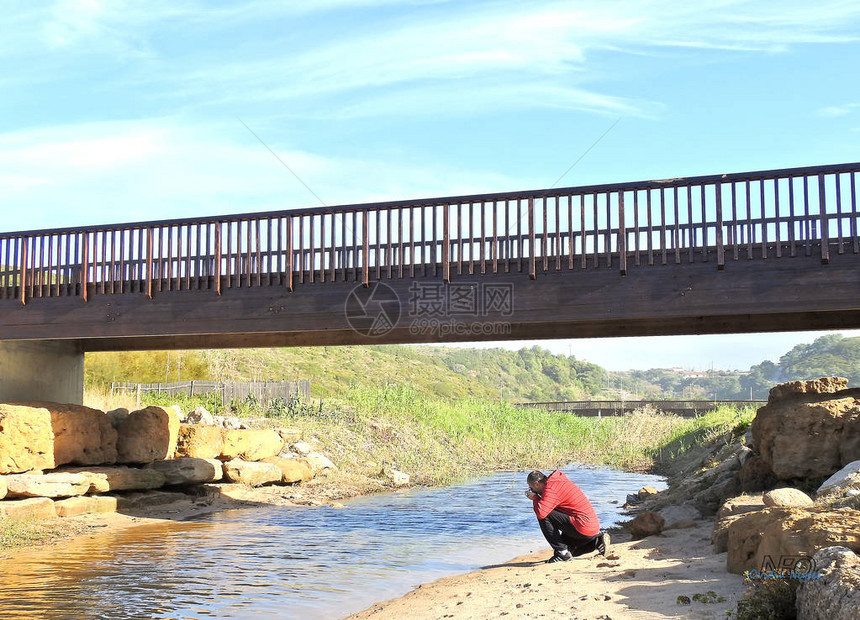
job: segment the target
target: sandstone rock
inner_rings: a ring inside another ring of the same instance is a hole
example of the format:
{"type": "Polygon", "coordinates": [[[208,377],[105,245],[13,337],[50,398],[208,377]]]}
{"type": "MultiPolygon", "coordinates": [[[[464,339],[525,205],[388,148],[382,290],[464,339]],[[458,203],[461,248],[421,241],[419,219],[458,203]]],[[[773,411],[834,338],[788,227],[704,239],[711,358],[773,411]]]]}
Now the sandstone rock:
{"type": "Polygon", "coordinates": [[[662,532],[665,525],[665,519],[657,513],[647,511],[639,514],[630,522],[626,524],[627,529],[629,530],[633,539],[639,539],[658,534],[662,532]]]}
{"type": "Polygon", "coordinates": [[[208,459],[212,459],[221,455],[223,448],[223,430],[218,426],[194,425],[182,424],[179,429],[175,456],[180,457],[190,457],[208,459]]]}
{"type": "Polygon", "coordinates": [[[117,501],[117,510],[130,511],[141,509],[147,509],[156,506],[163,506],[180,501],[189,501],[189,496],[183,493],[172,491],[150,490],[151,491],[133,492],[124,494],[114,497],[117,501]]]}
{"type": "Polygon", "coordinates": [[[743,495],[728,500],[721,506],[716,515],[718,519],[729,516],[742,514],[762,510],[765,506],[761,495],[743,495]]]}
{"type": "Polygon", "coordinates": [[[770,489],[777,483],[777,479],[768,463],[758,455],[753,454],[746,459],[739,472],[739,490],[743,492],[758,492],[770,489]]]}
{"type": "Polygon", "coordinates": [[[817,491],[817,497],[822,498],[829,496],[845,496],[850,489],[860,489],[860,460],[856,460],[848,464],[822,483],[817,491]]]}
{"type": "MultiPolygon", "coordinates": [[[[829,476],[851,461],[860,459],[860,400],[850,396],[838,398],[820,394],[813,394],[801,399],[784,396],[779,399],[771,399],[767,405],[759,409],[751,425],[756,451],[779,480],[803,479],[829,476]]],[[[844,380],[840,380],[834,387],[844,388],[844,380]]],[[[816,383],[812,382],[792,382],[797,383],[816,383]]]]}
{"type": "Polygon", "coordinates": [[[638,495],[639,499],[644,500],[652,495],[656,495],[659,491],[652,486],[644,486],[639,490],[638,495]]]}
{"type": "Polygon", "coordinates": [[[814,502],[810,497],[798,489],[792,488],[779,488],[764,493],[762,500],[765,505],[771,507],[796,507],[800,508],[812,506],[814,502]]]}
{"type": "Polygon", "coordinates": [[[760,569],[766,556],[773,558],[784,556],[812,556],[817,550],[834,545],[846,546],[856,552],[860,550],[860,512],[847,509],[831,510],[809,510],[772,507],[759,512],[744,515],[729,526],[727,566],[729,572],[740,573],[754,568],[760,569]]]}
{"type": "Polygon", "coordinates": [[[57,514],[55,508],[54,503],[50,498],[36,498],[13,501],[4,501],[0,502],[0,517],[4,517],[12,519],[49,519],[56,518],[57,514]]]}
{"type": "Polygon", "coordinates": [[[184,420],[188,424],[198,424],[210,426],[214,426],[216,423],[214,416],[207,410],[203,407],[198,407],[188,413],[184,420]]]}
{"type": "Polygon", "coordinates": [[[824,377],[815,380],[797,381],[793,381],[780,384],[774,387],[769,391],[768,404],[774,403],[782,400],[791,399],[801,395],[811,395],[832,393],[848,388],[847,379],[839,377],[824,377]]]}
{"type": "Polygon", "coordinates": [[[674,524],[684,521],[694,521],[702,518],[702,514],[696,507],[689,504],[681,504],[679,505],[670,505],[659,510],[659,514],[663,517],[666,524],[665,529],[681,529],[674,524]]]}
{"type": "Polygon", "coordinates": [[[146,466],[143,470],[154,470],[164,475],[166,485],[180,485],[195,484],[220,481],[223,476],[222,463],[215,459],[209,459],[185,457],[175,459],[154,461],[146,466]]]}
{"type": "Polygon", "coordinates": [[[1,500],[5,497],[7,493],[7,489],[6,484],[2,477],[0,477],[0,500],[1,500]]]}
{"type": "Polygon", "coordinates": [[[285,444],[291,444],[296,441],[301,437],[301,432],[299,429],[291,428],[277,428],[276,431],[278,432],[285,444]]]}
{"type": "Polygon", "coordinates": [[[304,458],[311,467],[314,473],[315,474],[321,471],[330,469],[334,471],[338,470],[337,466],[326,456],[317,452],[312,452],[307,454],[304,458]]]}
{"type": "Polygon", "coordinates": [[[297,442],[291,445],[291,450],[296,453],[302,455],[306,455],[314,451],[313,446],[306,442],[297,442]]]}
{"type": "Polygon", "coordinates": [[[258,461],[264,458],[278,455],[284,444],[278,433],[270,429],[258,430],[248,429],[224,430],[224,442],[220,457],[225,460],[238,458],[248,461],[258,461]]]}
{"type": "Polygon", "coordinates": [[[53,437],[50,413],[45,409],[20,405],[0,404],[0,474],[19,473],[31,470],[50,469],[55,467],[53,437]]]}
{"type": "Polygon", "coordinates": [[[117,501],[115,497],[101,496],[87,496],[83,497],[74,497],[54,502],[57,516],[62,517],[68,517],[86,514],[111,513],[116,512],[117,506],[117,501]]]}
{"type": "Polygon", "coordinates": [[[49,498],[78,496],[87,493],[89,489],[89,480],[82,475],[71,473],[58,473],[38,474],[27,473],[23,474],[12,474],[5,476],[8,496],[13,498],[28,497],[44,497],[49,498]]]}
{"type": "Polygon", "coordinates": [[[81,467],[63,468],[62,472],[78,474],[84,476],[89,482],[89,493],[103,493],[115,491],[142,490],[158,489],[165,484],[165,476],[157,471],[124,466],[110,466],[108,467],[81,467]]]}
{"type": "Polygon", "coordinates": [[[116,408],[106,413],[112,425],[115,429],[128,417],[130,413],[128,409],[124,408],[116,408]]]}
{"type": "Polygon", "coordinates": [[[147,463],[160,459],[172,458],[176,447],[179,427],[179,419],[174,409],[151,406],[131,413],[117,428],[118,437],[117,441],[118,463],[147,463]]]}
{"type": "Polygon", "coordinates": [[[54,437],[54,461],[56,467],[65,464],[92,465],[111,464],[116,462],[117,454],[116,450],[117,434],[108,416],[100,410],[78,405],[49,402],[38,402],[28,404],[29,406],[46,408],[50,413],[52,430],[54,437]]]}
{"type": "Polygon", "coordinates": [[[387,468],[383,470],[384,477],[394,486],[399,487],[408,485],[410,481],[410,475],[395,469],[389,469],[387,468]]]}
{"type": "Polygon", "coordinates": [[[814,571],[820,578],[805,580],[798,589],[796,597],[798,620],[856,620],[860,614],[860,557],[845,547],[834,546],[819,550],[813,557],[814,571]]]}
{"type": "Polygon", "coordinates": [[[696,520],[692,519],[682,519],[665,526],[664,530],[681,529],[687,529],[697,527],[700,523],[696,520]]]}
{"type": "Polygon", "coordinates": [[[276,465],[271,463],[249,462],[237,458],[226,462],[223,465],[224,474],[228,481],[246,484],[250,486],[258,486],[269,483],[281,482],[283,475],[281,469],[276,465]]]}
{"type": "Polygon", "coordinates": [[[260,462],[274,464],[282,471],[282,482],[289,484],[305,481],[310,481],[313,477],[313,470],[305,459],[295,459],[285,458],[277,456],[263,458],[260,462]]]}

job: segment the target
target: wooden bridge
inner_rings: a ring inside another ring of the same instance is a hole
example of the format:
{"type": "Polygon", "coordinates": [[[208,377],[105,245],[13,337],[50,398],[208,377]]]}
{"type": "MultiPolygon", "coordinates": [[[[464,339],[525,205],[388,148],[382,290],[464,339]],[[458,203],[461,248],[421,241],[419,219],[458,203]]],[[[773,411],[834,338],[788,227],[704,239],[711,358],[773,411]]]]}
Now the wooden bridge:
{"type": "Polygon", "coordinates": [[[739,408],[753,407],[758,408],[765,405],[767,401],[745,400],[724,400],[720,401],[708,400],[610,400],[608,401],[556,401],[519,403],[515,406],[522,408],[535,408],[550,411],[563,411],[579,416],[588,417],[619,416],[628,414],[640,409],[651,408],[664,413],[668,413],[686,417],[694,417],[712,410],[724,405],[739,408]]]}
{"type": "Polygon", "coordinates": [[[31,346],[46,341],[76,357],[81,351],[459,341],[743,332],[860,327],[860,244],[857,185],[859,163],[673,179],[126,224],[0,233],[0,341],[31,346]]]}

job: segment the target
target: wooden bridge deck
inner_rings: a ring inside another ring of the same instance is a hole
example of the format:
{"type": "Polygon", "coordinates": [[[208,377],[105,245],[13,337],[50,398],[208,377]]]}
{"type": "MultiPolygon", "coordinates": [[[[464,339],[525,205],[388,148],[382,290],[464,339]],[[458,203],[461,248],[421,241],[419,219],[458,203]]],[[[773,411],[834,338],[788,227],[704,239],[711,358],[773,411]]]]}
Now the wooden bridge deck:
{"type": "Polygon", "coordinates": [[[85,350],[423,342],[768,331],[860,327],[860,244],[857,181],[860,163],[628,183],[79,228],[1,233],[0,247],[0,340],[74,340],[85,350]]]}

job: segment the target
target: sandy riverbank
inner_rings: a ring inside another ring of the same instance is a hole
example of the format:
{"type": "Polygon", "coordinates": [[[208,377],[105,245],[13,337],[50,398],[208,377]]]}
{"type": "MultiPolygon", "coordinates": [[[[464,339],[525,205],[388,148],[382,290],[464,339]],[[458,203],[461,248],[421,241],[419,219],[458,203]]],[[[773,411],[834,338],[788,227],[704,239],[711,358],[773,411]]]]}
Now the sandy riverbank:
{"type": "Polygon", "coordinates": [[[527,618],[612,619],[647,619],[670,618],[708,619],[725,618],[725,610],[734,609],[744,589],[742,577],[725,571],[725,554],[714,555],[710,542],[712,522],[705,519],[696,528],[669,530],[660,535],[633,542],[622,533],[614,533],[617,539],[608,558],[592,554],[563,563],[542,564],[552,554],[549,549],[463,575],[446,578],[420,586],[405,596],[378,604],[354,616],[349,620],[409,620],[449,618],[471,620],[527,618]],[[725,599],[721,602],[705,603],[692,600],[695,594],[705,594],[710,591],[725,599]],[[678,605],[678,596],[690,597],[690,605],[678,605]]]}

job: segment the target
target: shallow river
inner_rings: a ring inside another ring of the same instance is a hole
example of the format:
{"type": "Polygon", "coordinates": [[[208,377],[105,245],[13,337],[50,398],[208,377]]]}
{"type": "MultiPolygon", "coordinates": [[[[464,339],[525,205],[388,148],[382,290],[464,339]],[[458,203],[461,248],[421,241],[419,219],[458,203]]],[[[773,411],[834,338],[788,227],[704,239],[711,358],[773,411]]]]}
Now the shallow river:
{"type": "MultiPolygon", "coordinates": [[[[100,535],[93,539],[73,541],[55,549],[37,548],[0,562],[0,607],[2,618],[268,618],[326,619],[341,618],[379,601],[402,595],[420,583],[502,562],[518,555],[549,548],[541,536],[527,498],[524,473],[499,473],[449,488],[413,490],[344,501],[346,508],[262,507],[215,513],[184,522],[171,522],[100,535]]],[[[665,487],[658,477],[610,470],[571,466],[563,470],[582,487],[593,503],[604,526],[617,521],[619,502],[645,484],[665,487]]]]}

